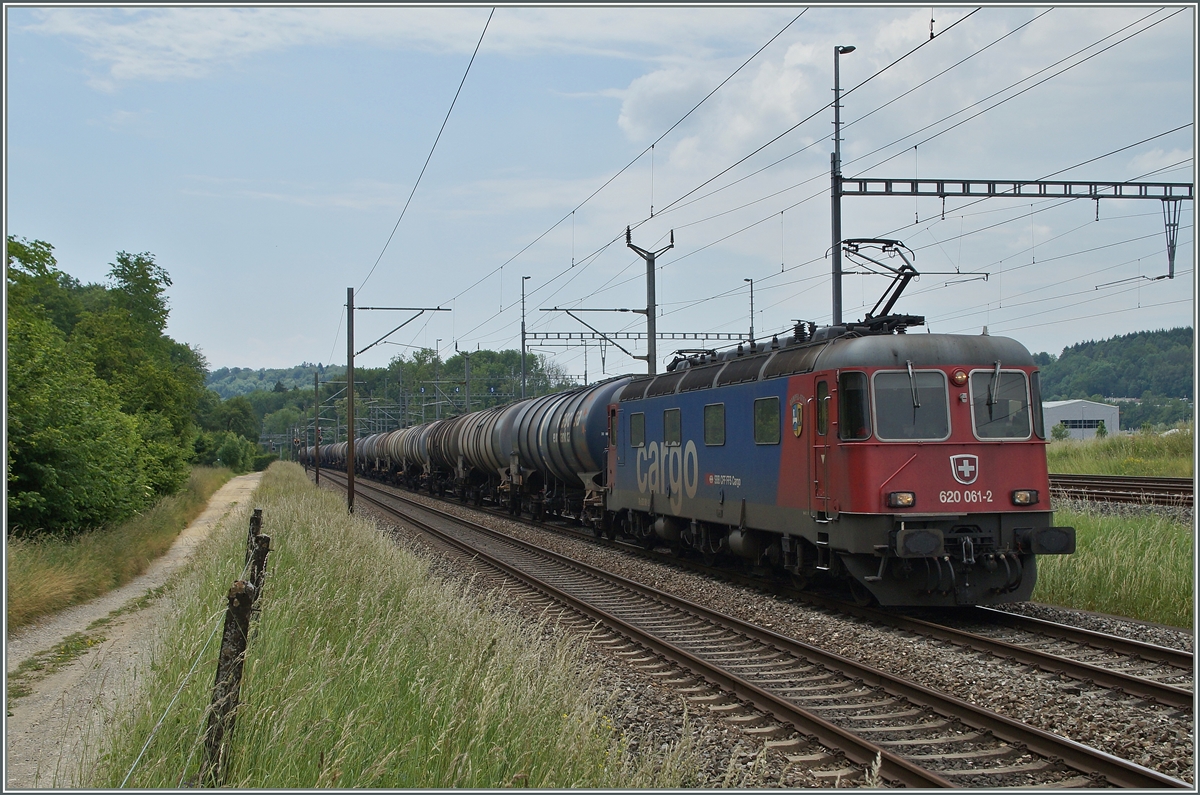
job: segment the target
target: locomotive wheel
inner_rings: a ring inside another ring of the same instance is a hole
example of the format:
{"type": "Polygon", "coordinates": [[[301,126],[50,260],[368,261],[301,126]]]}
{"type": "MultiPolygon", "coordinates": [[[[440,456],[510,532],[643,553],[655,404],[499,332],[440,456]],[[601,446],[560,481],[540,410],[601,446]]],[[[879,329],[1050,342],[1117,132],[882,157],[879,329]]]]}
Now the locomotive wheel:
{"type": "Polygon", "coordinates": [[[869,590],[861,582],[856,579],[849,580],[851,594],[856,605],[863,607],[868,607],[873,605],[876,600],[869,590]]]}
{"type": "Polygon", "coordinates": [[[807,575],[794,572],[789,572],[789,579],[792,587],[798,590],[805,590],[811,581],[807,575]]]}

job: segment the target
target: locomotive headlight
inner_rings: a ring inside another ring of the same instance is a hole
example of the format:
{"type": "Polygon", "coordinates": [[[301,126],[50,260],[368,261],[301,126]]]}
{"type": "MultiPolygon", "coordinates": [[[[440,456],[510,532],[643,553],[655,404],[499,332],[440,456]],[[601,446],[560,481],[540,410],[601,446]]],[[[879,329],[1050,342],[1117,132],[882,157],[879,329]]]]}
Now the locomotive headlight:
{"type": "Polygon", "coordinates": [[[887,506],[893,508],[909,508],[915,505],[915,492],[890,492],[887,497],[887,506]]]}
{"type": "Polygon", "coordinates": [[[1028,505],[1034,505],[1038,503],[1039,499],[1039,492],[1036,490],[1016,490],[1011,493],[1012,503],[1019,506],[1028,505]]]}
{"type": "Polygon", "coordinates": [[[952,382],[957,386],[963,386],[966,382],[968,377],[965,371],[959,369],[954,372],[951,377],[952,382]]]}

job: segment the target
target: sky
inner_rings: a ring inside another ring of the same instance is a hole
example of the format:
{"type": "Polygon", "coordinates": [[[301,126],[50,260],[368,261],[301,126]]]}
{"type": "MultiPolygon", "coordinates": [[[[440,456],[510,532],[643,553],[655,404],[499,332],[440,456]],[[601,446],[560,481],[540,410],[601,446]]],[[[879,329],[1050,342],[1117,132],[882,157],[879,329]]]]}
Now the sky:
{"type": "MultiPolygon", "coordinates": [[[[835,46],[854,46],[840,61],[843,174],[849,178],[1194,182],[1197,9],[1193,6],[1097,6],[495,7],[5,7],[5,234],[52,244],[61,269],[84,282],[103,282],[118,251],[149,252],[170,275],[168,334],[201,350],[212,369],[346,363],[348,287],[358,307],[440,308],[450,311],[355,310],[356,366],[378,367],[425,346],[441,351],[520,348],[522,308],[529,333],[602,331],[644,332],[644,315],[610,312],[565,314],[562,309],[646,309],[646,266],[623,237],[648,250],[675,246],[656,258],[657,330],[748,335],[751,319],[758,339],[786,333],[798,319],[827,324],[831,317],[830,169],[835,46]]],[[[1035,353],[1143,330],[1193,325],[1195,302],[1194,202],[1180,202],[1175,277],[1168,280],[1163,201],[853,196],[842,199],[843,237],[900,239],[921,277],[910,284],[894,311],[924,316],[930,333],[1009,335],[1035,353]]],[[[587,380],[647,369],[616,346],[531,340],[528,348],[587,380]]],[[[870,311],[890,281],[845,261],[843,316],[855,320],[870,311]]],[[[678,348],[721,347],[731,342],[662,341],[658,345],[659,372],[678,348]]],[[[619,341],[630,354],[645,355],[643,341],[619,341]]]]}

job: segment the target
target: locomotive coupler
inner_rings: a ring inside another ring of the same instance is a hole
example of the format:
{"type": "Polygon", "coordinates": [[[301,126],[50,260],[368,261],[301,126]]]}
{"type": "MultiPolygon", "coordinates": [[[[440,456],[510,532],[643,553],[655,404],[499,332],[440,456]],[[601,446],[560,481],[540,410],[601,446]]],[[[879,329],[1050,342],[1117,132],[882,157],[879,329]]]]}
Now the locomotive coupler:
{"type": "Polygon", "coordinates": [[[962,562],[966,565],[973,565],[975,562],[973,547],[973,543],[970,537],[964,537],[962,544],[962,562]]]}

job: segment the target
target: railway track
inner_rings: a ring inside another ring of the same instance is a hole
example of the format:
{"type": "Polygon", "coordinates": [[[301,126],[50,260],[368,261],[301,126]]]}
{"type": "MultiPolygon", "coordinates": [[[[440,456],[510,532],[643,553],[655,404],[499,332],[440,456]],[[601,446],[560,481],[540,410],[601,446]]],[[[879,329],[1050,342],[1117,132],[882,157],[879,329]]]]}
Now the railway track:
{"type": "Polygon", "coordinates": [[[1085,787],[1112,786],[1147,788],[1188,787],[1186,783],[839,656],[527,544],[490,529],[411,502],[401,495],[363,484],[359,496],[420,529],[460,548],[596,621],[646,650],[692,672],[698,688],[716,685],[759,712],[790,725],[827,748],[837,749],[857,765],[868,766],[878,758],[883,779],[906,786],[955,788],[1009,786],[1085,787]]]}
{"type": "Polygon", "coordinates": [[[1194,480],[1190,478],[1111,476],[1095,475],[1066,475],[1050,474],[1050,494],[1072,499],[1111,502],[1192,507],[1194,500],[1194,480]]]}
{"type": "MultiPolygon", "coordinates": [[[[1194,710],[1194,659],[1191,653],[984,607],[950,611],[911,611],[915,615],[862,607],[841,599],[793,589],[785,585],[709,567],[695,561],[602,539],[582,529],[522,519],[526,524],[553,532],[568,532],[576,537],[675,566],[681,566],[748,586],[787,596],[828,610],[893,627],[1032,666],[1040,670],[1189,712],[1194,710]]],[[[508,521],[517,521],[509,513],[478,507],[508,521]]]]}

